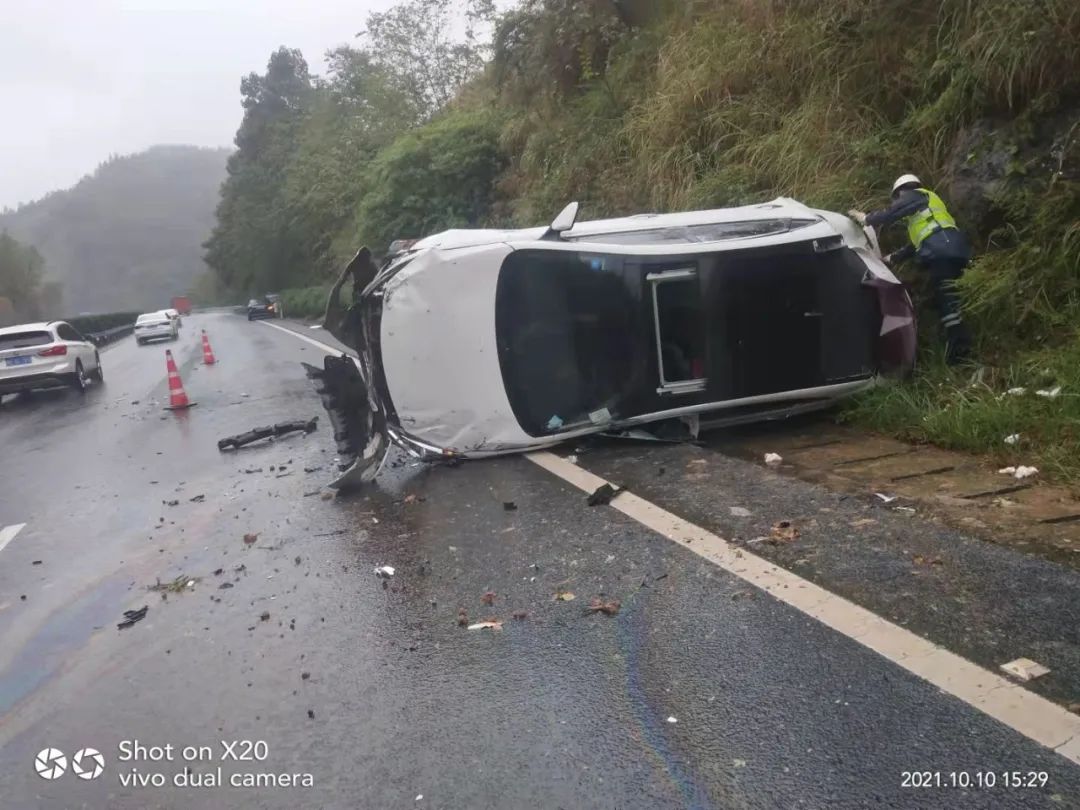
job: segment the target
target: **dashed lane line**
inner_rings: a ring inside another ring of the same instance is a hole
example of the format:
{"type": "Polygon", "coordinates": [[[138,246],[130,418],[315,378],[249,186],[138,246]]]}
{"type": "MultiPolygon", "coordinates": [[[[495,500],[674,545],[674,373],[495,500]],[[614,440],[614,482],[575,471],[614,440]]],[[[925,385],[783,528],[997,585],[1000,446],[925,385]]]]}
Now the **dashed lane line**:
{"type": "MultiPolygon", "coordinates": [[[[644,526],[713,563],[794,608],[859,643],[893,663],[1076,764],[1080,764],[1080,718],[1052,702],[925,639],[754,554],[733,545],[714,534],[627,491],[613,498],[611,506],[644,526]]],[[[531,462],[575,487],[591,493],[608,481],[551,452],[542,451],[526,455],[531,462]]],[[[285,332],[330,354],[341,354],[341,350],[291,329],[264,321],[265,325],[285,332]]]]}
{"type": "Polygon", "coordinates": [[[18,533],[28,524],[24,523],[20,523],[3,527],[0,531],[0,552],[18,535],[18,533]]]}

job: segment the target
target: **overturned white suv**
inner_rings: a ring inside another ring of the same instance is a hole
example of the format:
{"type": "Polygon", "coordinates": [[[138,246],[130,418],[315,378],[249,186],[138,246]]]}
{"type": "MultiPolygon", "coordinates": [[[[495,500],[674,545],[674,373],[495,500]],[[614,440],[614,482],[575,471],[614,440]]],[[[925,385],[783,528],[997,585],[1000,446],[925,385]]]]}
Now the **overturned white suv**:
{"type": "Polygon", "coordinates": [[[342,463],[338,487],[374,479],[392,442],[423,459],[473,458],[532,450],[591,433],[618,431],[665,420],[681,420],[692,435],[702,428],[782,417],[823,406],[874,383],[881,373],[906,373],[914,362],[915,324],[911,299],[881,260],[874,237],[845,216],[782,198],[762,205],[576,223],[577,204],[570,204],[549,227],[519,230],[453,230],[394,247],[380,268],[365,247],[349,264],[331,295],[325,326],[361,358],[327,357],[323,370],[307,366],[330,414],[342,463]],[[337,303],[342,284],[353,279],[353,303],[345,310],[337,303]]]}

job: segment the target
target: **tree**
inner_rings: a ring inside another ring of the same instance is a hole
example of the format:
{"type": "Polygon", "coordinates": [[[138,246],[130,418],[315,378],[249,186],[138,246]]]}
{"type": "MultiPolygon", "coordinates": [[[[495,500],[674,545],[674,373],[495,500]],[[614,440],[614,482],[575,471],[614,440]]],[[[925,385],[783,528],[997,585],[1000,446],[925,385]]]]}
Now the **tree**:
{"type": "Polygon", "coordinates": [[[0,233],[0,300],[3,304],[0,308],[0,319],[11,322],[20,320],[37,319],[54,313],[59,304],[59,287],[54,283],[43,282],[43,270],[44,262],[39,252],[32,246],[23,245],[4,231],[0,233]]]}
{"type": "Polygon", "coordinates": [[[373,61],[393,75],[414,106],[427,118],[444,107],[463,84],[480,73],[489,54],[489,47],[483,35],[495,18],[494,0],[407,0],[386,12],[369,14],[366,31],[357,35],[363,38],[373,61]],[[454,21],[462,18],[466,21],[464,31],[455,31],[454,21]]]}

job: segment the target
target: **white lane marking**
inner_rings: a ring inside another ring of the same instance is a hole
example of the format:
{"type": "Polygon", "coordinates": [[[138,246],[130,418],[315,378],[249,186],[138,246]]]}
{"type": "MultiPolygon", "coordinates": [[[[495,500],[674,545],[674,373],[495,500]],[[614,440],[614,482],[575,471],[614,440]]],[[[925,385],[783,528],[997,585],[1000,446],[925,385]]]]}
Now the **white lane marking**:
{"type": "Polygon", "coordinates": [[[343,353],[355,356],[355,352],[344,349],[339,349],[299,333],[293,330],[264,320],[258,322],[286,333],[300,340],[304,341],[329,354],[339,355],[343,353]]]}
{"type": "MultiPolygon", "coordinates": [[[[856,641],[885,658],[1025,736],[1053,750],[1080,765],[1080,718],[1055,704],[875,614],[745,550],[627,491],[612,499],[611,506],[637,522],[684,547],[840,633],[856,641]]],[[[587,493],[609,482],[560,457],[542,450],[526,457],[535,464],[587,493]]]]}
{"type": "MultiPolygon", "coordinates": [[[[890,661],[1033,740],[1080,765],[1080,718],[1051,702],[875,614],[753,554],[733,546],[720,537],[626,491],[613,499],[611,506],[650,529],[679,544],[818,621],[865,646],[890,661]]],[[[534,464],[590,494],[607,481],[546,450],[525,456],[534,464]]],[[[289,329],[263,321],[263,323],[305,341],[328,353],[339,354],[340,350],[289,329]]]]}
{"type": "Polygon", "coordinates": [[[16,536],[21,530],[25,527],[26,523],[20,523],[7,526],[0,530],[0,550],[3,550],[16,536]]]}

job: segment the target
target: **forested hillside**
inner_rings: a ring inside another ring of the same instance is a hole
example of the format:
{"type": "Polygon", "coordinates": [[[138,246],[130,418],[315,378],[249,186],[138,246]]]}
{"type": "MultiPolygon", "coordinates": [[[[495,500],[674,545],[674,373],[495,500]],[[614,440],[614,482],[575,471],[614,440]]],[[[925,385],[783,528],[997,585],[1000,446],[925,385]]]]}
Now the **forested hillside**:
{"type": "Polygon", "coordinates": [[[109,159],[72,188],[51,193],[40,200],[0,214],[0,228],[27,246],[33,246],[44,260],[44,273],[48,281],[60,285],[63,299],[50,301],[51,315],[163,307],[173,294],[187,292],[205,270],[201,244],[212,231],[214,208],[230,150],[175,146],[155,146],[141,153],[109,159]]]}
{"type": "MultiPolygon", "coordinates": [[[[372,15],[355,47],[336,51],[328,75],[314,78],[298,53],[283,49],[272,56],[267,74],[247,77],[243,89],[244,114],[207,257],[222,283],[237,290],[319,286],[362,243],[380,251],[394,238],[420,236],[445,227],[545,222],[569,200],[581,200],[585,216],[728,205],[785,195],[837,210],[884,206],[894,176],[913,171],[943,194],[977,245],[978,257],[963,282],[963,293],[984,370],[945,371],[930,350],[917,381],[865,398],[857,415],[872,424],[913,438],[1002,453],[1002,436],[1021,431],[1024,441],[1008,452],[1032,452],[1059,473],[1080,474],[1080,363],[1080,207],[1080,5],[1073,0],[696,0],[523,0],[500,17],[485,0],[407,0],[385,15],[372,15]],[[1055,401],[999,397],[1007,387],[1057,386],[1074,393],[1055,401]],[[449,14],[470,13],[468,31],[446,24],[449,14]]],[[[910,268],[906,275],[918,289],[922,279],[910,268]]]]}

